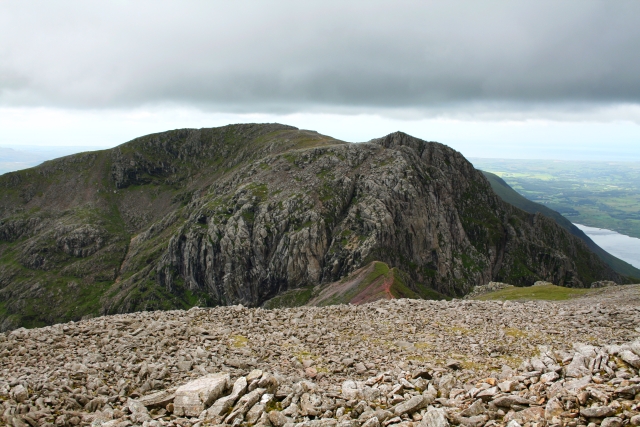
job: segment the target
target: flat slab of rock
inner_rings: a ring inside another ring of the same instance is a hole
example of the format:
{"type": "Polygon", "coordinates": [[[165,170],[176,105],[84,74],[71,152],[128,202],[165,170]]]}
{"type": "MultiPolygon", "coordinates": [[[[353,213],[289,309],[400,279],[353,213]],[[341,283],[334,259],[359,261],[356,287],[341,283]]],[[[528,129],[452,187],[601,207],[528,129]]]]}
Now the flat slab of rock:
{"type": "Polygon", "coordinates": [[[516,395],[507,395],[496,398],[493,402],[496,406],[501,407],[510,407],[514,405],[528,405],[532,402],[524,398],[516,395]]]}
{"type": "Polygon", "coordinates": [[[169,403],[173,402],[175,398],[175,392],[171,393],[167,391],[162,391],[144,396],[137,400],[147,408],[164,407],[169,403]]]}
{"type": "Polygon", "coordinates": [[[407,401],[400,404],[395,407],[394,411],[395,415],[400,416],[404,414],[411,414],[427,406],[427,400],[423,395],[419,395],[413,397],[407,401]]]}
{"type": "Polygon", "coordinates": [[[601,418],[608,417],[615,414],[615,410],[608,406],[600,406],[602,407],[588,408],[583,408],[579,411],[581,415],[587,418],[601,418]]]}
{"type": "Polygon", "coordinates": [[[640,369],[640,356],[636,355],[634,352],[626,350],[627,351],[622,351],[619,355],[620,358],[627,363],[632,366],[638,369],[640,369]]]}
{"type": "Polygon", "coordinates": [[[228,373],[215,373],[199,378],[180,387],[176,390],[174,402],[174,414],[178,416],[186,416],[193,417],[198,416],[201,412],[212,404],[224,391],[227,388],[230,381],[230,377],[228,373]]]}

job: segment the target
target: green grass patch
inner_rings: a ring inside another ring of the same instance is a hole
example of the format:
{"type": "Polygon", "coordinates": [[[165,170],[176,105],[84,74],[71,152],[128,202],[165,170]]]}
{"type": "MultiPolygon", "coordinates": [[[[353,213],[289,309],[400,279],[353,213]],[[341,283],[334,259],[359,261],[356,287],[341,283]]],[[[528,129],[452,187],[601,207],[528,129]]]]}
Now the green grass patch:
{"type": "Polygon", "coordinates": [[[266,184],[249,184],[251,185],[247,186],[247,190],[254,196],[260,199],[260,200],[264,200],[267,197],[268,193],[268,188],[266,184]]]}
{"type": "Polygon", "coordinates": [[[313,287],[307,287],[303,288],[289,290],[267,301],[263,304],[263,308],[270,309],[292,307],[297,307],[305,305],[313,296],[313,287]]]}
{"type": "Polygon", "coordinates": [[[234,348],[238,348],[245,347],[247,346],[249,341],[247,337],[240,335],[234,335],[230,337],[231,345],[234,348]]]}
{"type": "Polygon", "coordinates": [[[597,289],[585,289],[569,288],[552,285],[541,285],[543,286],[520,287],[509,288],[472,298],[478,300],[542,300],[555,301],[566,300],[588,294],[593,293],[597,289]]]}

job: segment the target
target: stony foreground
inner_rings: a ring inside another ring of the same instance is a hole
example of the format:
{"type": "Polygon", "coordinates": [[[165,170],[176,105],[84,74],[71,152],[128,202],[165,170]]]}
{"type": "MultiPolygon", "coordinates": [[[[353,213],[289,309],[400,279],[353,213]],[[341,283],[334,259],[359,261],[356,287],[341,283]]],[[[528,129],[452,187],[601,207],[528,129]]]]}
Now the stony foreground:
{"type": "Polygon", "coordinates": [[[595,295],[564,302],[508,302],[391,300],[364,305],[274,310],[250,309],[240,306],[165,312],[148,312],[98,318],[32,330],[21,329],[0,335],[0,394],[2,422],[12,426],[89,425],[97,426],[226,425],[379,427],[397,424],[420,427],[456,425],[475,426],[593,425],[611,426],[640,425],[640,285],[604,289],[595,295]]]}

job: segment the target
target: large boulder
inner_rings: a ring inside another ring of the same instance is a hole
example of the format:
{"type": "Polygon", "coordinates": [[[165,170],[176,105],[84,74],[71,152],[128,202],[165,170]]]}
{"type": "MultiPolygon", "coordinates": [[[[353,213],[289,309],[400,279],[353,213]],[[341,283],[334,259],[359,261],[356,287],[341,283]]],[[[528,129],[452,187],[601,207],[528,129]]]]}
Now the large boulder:
{"type": "Polygon", "coordinates": [[[230,377],[228,373],[215,373],[199,378],[180,387],[176,390],[174,402],[174,415],[181,416],[195,417],[212,404],[228,388],[230,381],[230,377]]]}

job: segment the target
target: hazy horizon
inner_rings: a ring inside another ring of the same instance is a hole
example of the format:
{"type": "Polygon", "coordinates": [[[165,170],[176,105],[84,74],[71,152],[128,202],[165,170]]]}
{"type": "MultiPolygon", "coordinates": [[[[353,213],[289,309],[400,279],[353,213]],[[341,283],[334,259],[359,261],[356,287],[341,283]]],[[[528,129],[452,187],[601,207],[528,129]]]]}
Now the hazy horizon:
{"type": "Polygon", "coordinates": [[[112,147],[146,134],[178,128],[211,127],[244,122],[282,122],[353,142],[364,141],[399,130],[423,139],[445,143],[469,157],[640,160],[640,57],[632,53],[640,51],[640,1],[605,2],[592,0],[484,2],[476,4],[457,0],[424,2],[410,0],[398,5],[381,1],[353,2],[279,0],[275,3],[195,1],[186,5],[165,0],[90,4],[74,0],[46,3],[27,1],[0,4],[0,147],[30,145],[112,147]]]}

